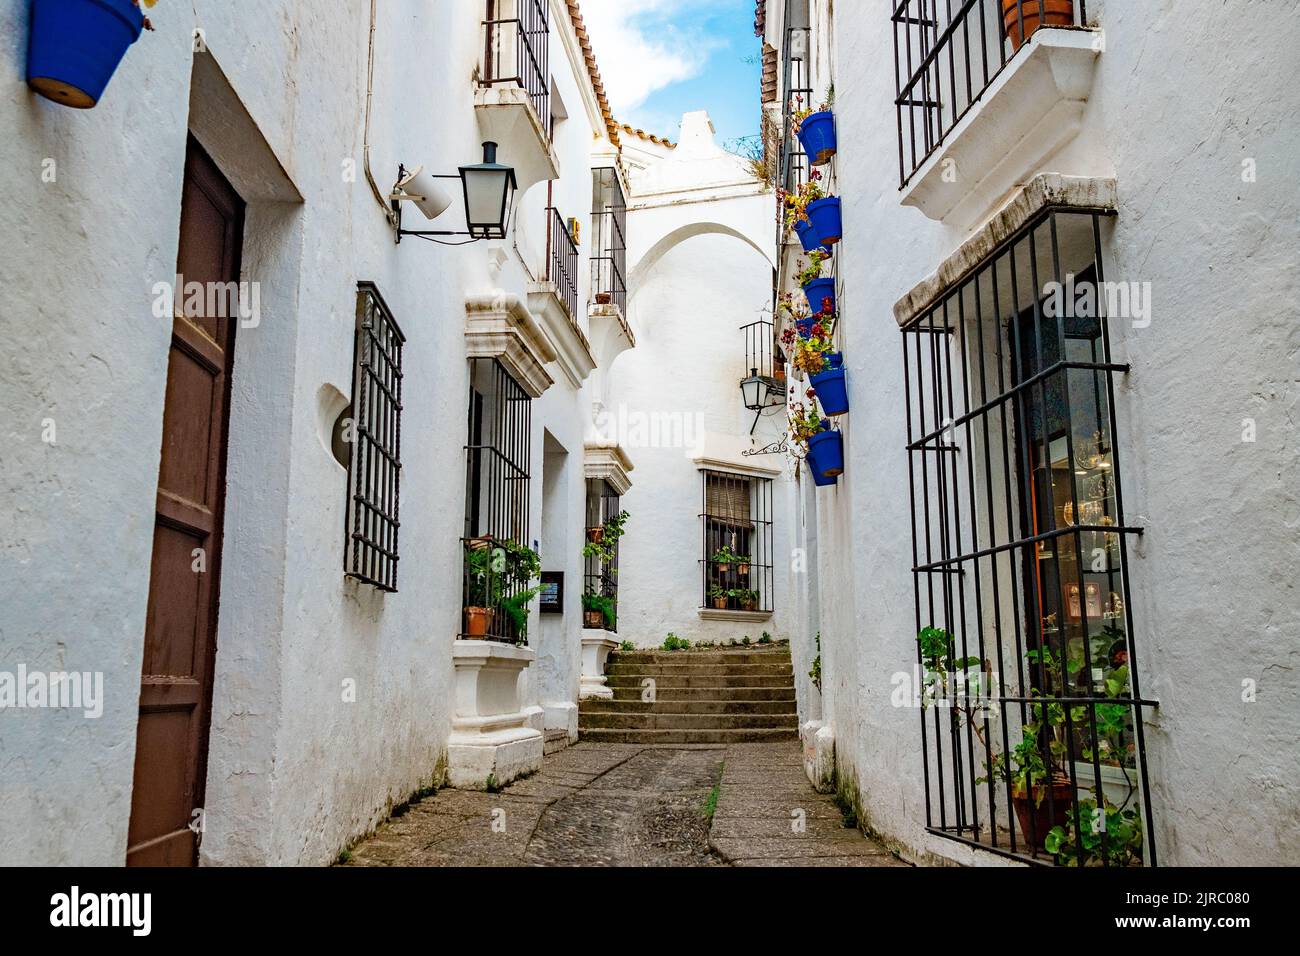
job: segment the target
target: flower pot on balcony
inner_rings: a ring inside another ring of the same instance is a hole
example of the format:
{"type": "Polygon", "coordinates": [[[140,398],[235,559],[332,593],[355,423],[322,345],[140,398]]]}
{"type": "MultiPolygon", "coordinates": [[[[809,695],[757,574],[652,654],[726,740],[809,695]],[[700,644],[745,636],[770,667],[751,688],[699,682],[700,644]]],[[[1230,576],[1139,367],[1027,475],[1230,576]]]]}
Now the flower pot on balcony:
{"type": "Polygon", "coordinates": [[[599,610],[584,610],[584,627],[591,629],[604,629],[605,625],[605,618],[603,612],[599,610]]]}
{"type": "Polygon", "coordinates": [[[825,477],[834,477],[844,473],[842,437],[840,431],[831,430],[821,432],[808,440],[808,459],[815,475],[819,474],[825,477]]]}
{"type": "Polygon", "coordinates": [[[748,576],[750,572],[750,563],[737,563],[737,571],[740,576],[748,576]]]}
{"type": "Polygon", "coordinates": [[[586,528],[587,540],[592,543],[601,543],[603,540],[604,530],[604,526],[595,526],[586,528]]]}
{"type": "Polygon", "coordinates": [[[823,372],[810,376],[810,381],[824,414],[832,417],[842,415],[849,411],[849,404],[845,372],[841,353],[833,353],[830,357],[830,368],[823,372]]]}
{"type": "Polygon", "coordinates": [[[1049,831],[1055,826],[1066,826],[1070,815],[1072,787],[1068,777],[1054,775],[1050,784],[1051,794],[1050,806],[1045,786],[1037,784],[1032,787],[1032,796],[1027,796],[1022,789],[1013,790],[1012,801],[1021,832],[1026,842],[1030,841],[1030,827],[1032,818],[1033,836],[1040,848],[1049,831]]]}
{"type": "Polygon", "coordinates": [[[1005,31],[1011,43],[1013,52],[1019,50],[1025,39],[1031,36],[1040,26],[1053,27],[1068,27],[1074,24],[1073,0],[1002,0],[1005,31]],[[1024,35],[1021,34],[1022,10],[1023,16],[1024,35]]]}
{"type": "Polygon", "coordinates": [[[713,607],[717,610],[726,610],[728,601],[727,597],[722,597],[718,598],[713,598],[712,601],[713,607]]]}
{"type": "Polygon", "coordinates": [[[803,319],[797,319],[795,323],[798,334],[804,338],[811,337],[812,329],[818,320],[811,316],[803,319]]]}
{"type": "Polygon", "coordinates": [[[483,607],[466,607],[464,611],[465,623],[465,637],[471,639],[485,638],[490,629],[495,616],[495,609],[483,607]]]}
{"type": "Polygon", "coordinates": [[[829,247],[839,242],[842,235],[841,201],[839,197],[829,197],[811,202],[806,209],[817,240],[822,246],[829,247]]]}
{"type": "Polygon", "coordinates": [[[55,102],[75,108],[86,109],[95,106],[128,48],[140,36],[144,20],[143,13],[129,0],[32,0],[26,83],[37,93],[55,102]]]}
{"type": "Polygon", "coordinates": [[[815,112],[805,118],[800,125],[798,137],[805,153],[814,167],[826,164],[837,152],[837,145],[833,114],[829,111],[815,112]]]}
{"type": "MultiPolygon", "coordinates": [[[[797,220],[794,225],[794,229],[800,241],[804,253],[810,253],[820,248],[817,234],[811,221],[797,220]]],[[[830,254],[830,249],[822,249],[826,254],[830,254]]]]}
{"type": "Polygon", "coordinates": [[[717,571],[720,573],[725,574],[729,572],[731,568],[731,563],[717,563],[715,566],[717,571]]]}
{"type": "Polygon", "coordinates": [[[824,309],[825,302],[828,298],[831,312],[835,311],[836,300],[835,279],[828,277],[815,279],[802,287],[811,310],[815,314],[821,313],[824,309]]]}
{"type": "Polygon", "coordinates": [[[596,294],[595,300],[598,305],[607,305],[612,303],[613,297],[611,292],[600,292],[596,294]]]}

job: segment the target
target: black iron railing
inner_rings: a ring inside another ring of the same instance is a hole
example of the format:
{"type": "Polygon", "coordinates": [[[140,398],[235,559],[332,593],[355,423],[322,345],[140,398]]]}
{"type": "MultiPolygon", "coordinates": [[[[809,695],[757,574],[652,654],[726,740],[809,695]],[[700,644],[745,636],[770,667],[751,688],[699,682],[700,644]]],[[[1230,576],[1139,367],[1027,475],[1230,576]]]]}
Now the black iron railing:
{"type": "Polygon", "coordinates": [[[549,225],[547,252],[547,278],[556,288],[567,309],[570,321],[576,321],[578,296],[577,273],[579,261],[578,248],[573,236],[569,222],[553,207],[547,207],[547,217],[549,225]]]}
{"type": "Polygon", "coordinates": [[[346,515],[345,574],[387,591],[397,591],[397,579],[400,484],[400,424],[402,408],[402,351],[405,338],[377,289],[371,282],[358,284],[353,383],[353,440],[349,479],[350,493],[346,515]]]}
{"type": "Polygon", "coordinates": [[[743,367],[748,378],[756,377],[763,380],[766,393],[760,396],[763,403],[760,407],[785,404],[785,357],[775,339],[773,323],[764,318],[741,327],[745,342],[745,359],[743,367]]]}
{"type": "Polygon", "coordinates": [[[626,261],[626,202],[616,170],[611,167],[593,168],[593,187],[591,257],[591,292],[594,302],[599,305],[616,304],[626,317],[627,310],[626,261]]]}
{"type": "Polygon", "coordinates": [[[771,480],[724,472],[703,470],[701,522],[703,553],[700,560],[703,607],[719,610],[771,613],[773,609],[773,513],[771,480]]]}
{"type": "Polygon", "coordinates": [[[549,140],[553,122],[549,104],[550,88],[549,61],[549,6],[547,0],[487,0],[484,28],[484,63],[480,83],[485,86],[515,84],[525,89],[549,140]]]}
{"type": "MultiPolygon", "coordinates": [[[[810,166],[794,129],[793,113],[802,108],[815,107],[811,79],[811,30],[808,19],[808,5],[806,0],[787,0],[785,36],[782,49],[781,86],[783,97],[778,176],[780,186],[791,193],[808,181],[810,166]]],[[[781,229],[780,221],[782,211],[778,209],[778,229],[781,229]]]]}
{"type": "Polygon", "coordinates": [[[526,623],[528,601],[520,597],[538,585],[529,569],[530,462],[531,448],[531,397],[496,359],[478,358],[471,360],[466,467],[465,531],[463,537],[463,609],[462,636],[516,643],[526,640],[526,625],[512,608],[522,611],[526,623]]]}
{"type": "Polygon", "coordinates": [[[1018,858],[1065,865],[1155,865],[1156,851],[1144,742],[1144,711],[1155,703],[1142,698],[1128,567],[1131,541],[1142,532],[1126,516],[1115,422],[1116,377],[1128,371],[1111,357],[1100,213],[1047,210],[1006,240],[968,277],[908,323],[903,330],[918,662],[927,826],[935,834],[1018,858]]]}
{"type": "Polygon", "coordinates": [[[588,479],[586,504],[584,560],[584,628],[602,629],[617,633],[619,540],[612,532],[609,523],[621,514],[621,497],[604,479],[588,479]],[[597,600],[591,601],[589,596],[595,596],[597,600]]]}
{"type": "Polygon", "coordinates": [[[895,0],[891,20],[894,34],[897,114],[901,189],[935,152],[1038,27],[1081,27],[1087,24],[1086,0],[895,0]]]}

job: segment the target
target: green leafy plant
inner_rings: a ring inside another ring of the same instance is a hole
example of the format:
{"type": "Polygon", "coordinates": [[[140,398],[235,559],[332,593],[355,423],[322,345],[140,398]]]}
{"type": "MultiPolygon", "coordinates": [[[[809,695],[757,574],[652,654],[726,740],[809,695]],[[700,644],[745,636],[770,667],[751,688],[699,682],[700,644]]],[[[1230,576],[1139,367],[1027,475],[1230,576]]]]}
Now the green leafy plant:
{"type": "Polygon", "coordinates": [[[741,557],[734,552],[729,546],[723,546],[715,551],[711,558],[712,562],[719,565],[740,563],[741,557]]]}
{"type": "Polygon", "coordinates": [[[583,546],[582,553],[583,557],[597,559],[603,564],[608,564],[613,562],[616,556],[618,540],[626,533],[625,526],[630,517],[626,510],[622,510],[617,514],[607,519],[602,527],[602,533],[597,540],[590,540],[583,546]]]}
{"type": "Polygon", "coordinates": [[[620,649],[625,652],[631,652],[635,651],[636,647],[633,641],[625,640],[620,643],[620,649]]]}
{"type": "Polygon", "coordinates": [[[759,644],[769,644],[773,643],[773,639],[770,633],[766,631],[763,631],[758,641],[759,644]]]}
{"type": "Polygon", "coordinates": [[[1085,799],[1078,802],[1077,815],[1070,813],[1064,826],[1054,826],[1047,835],[1043,848],[1054,855],[1057,865],[1090,866],[1129,866],[1141,860],[1143,843],[1142,818],[1136,809],[1122,809],[1106,801],[1103,795],[1100,810],[1095,800],[1085,799]]]}
{"type": "Polygon", "coordinates": [[[740,588],[742,589],[732,589],[727,592],[728,597],[733,599],[745,609],[751,609],[756,606],[759,600],[759,594],[756,590],[740,588]]]}
{"type": "Polygon", "coordinates": [[[663,643],[662,649],[666,651],[673,651],[689,649],[691,645],[689,640],[683,639],[670,632],[663,643]]]}
{"type": "Polygon", "coordinates": [[[795,276],[796,283],[801,287],[821,277],[823,264],[831,257],[819,248],[808,254],[808,261],[806,265],[801,263],[800,267],[795,276]]]}
{"type": "Polygon", "coordinates": [[[711,822],[715,814],[720,793],[721,783],[714,785],[707,798],[701,811],[703,817],[707,820],[711,822]]]}
{"type": "Polygon", "coordinates": [[[822,672],[820,638],[820,631],[818,631],[815,638],[817,654],[813,661],[808,676],[820,692],[822,688],[822,672]]]}
{"type": "Polygon", "coordinates": [[[616,603],[613,597],[600,593],[589,587],[584,592],[581,599],[584,610],[590,612],[600,612],[603,616],[606,627],[612,629],[616,627],[616,603]]]}
{"type": "Polygon", "coordinates": [[[749,636],[745,635],[742,639],[741,644],[747,647],[751,645],[751,640],[749,636]]]}
{"type": "Polygon", "coordinates": [[[521,641],[526,637],[528,629],[528,604],[543,590],[538,585],[501,599],[499,606],[514,626],[515,632],[521,641]]]}

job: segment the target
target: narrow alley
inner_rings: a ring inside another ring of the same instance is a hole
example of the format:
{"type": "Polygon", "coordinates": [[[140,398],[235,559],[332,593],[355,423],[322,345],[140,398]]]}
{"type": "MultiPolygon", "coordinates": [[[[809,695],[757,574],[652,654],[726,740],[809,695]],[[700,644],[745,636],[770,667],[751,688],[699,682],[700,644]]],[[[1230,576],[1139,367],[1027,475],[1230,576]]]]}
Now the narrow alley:
{"type": "Polygon", "coordinates": [[[540,771],[497,792],[443,789],[403,808],[339,861],[358,866],[904,866],[890,851],[847,826],[832,797],[814,792],[804,775],[796,741],[728,745],[664,746],[582,742],[546,758],[540,771]]]}

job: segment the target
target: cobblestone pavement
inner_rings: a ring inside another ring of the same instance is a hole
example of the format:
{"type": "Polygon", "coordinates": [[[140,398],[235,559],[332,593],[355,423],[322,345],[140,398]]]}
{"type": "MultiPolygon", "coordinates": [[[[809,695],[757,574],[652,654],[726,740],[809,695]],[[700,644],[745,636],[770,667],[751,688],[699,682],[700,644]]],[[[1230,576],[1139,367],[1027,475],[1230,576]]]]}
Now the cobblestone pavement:
{"type": "Polygon", "coordinates": [[[582,742],[546,758],[542,770],[495,793],[443,789],[387,821],[353,850],[349,865],[442,866],[592,866],[840,865],[902,865],[886,851],[844,825],[830,797],[814,793],[803,775],[797,742],[720,747],[668,748],[582,742]],[[712,825],[704,812],[712,790],[721,783],[712,825]]]}

